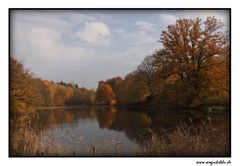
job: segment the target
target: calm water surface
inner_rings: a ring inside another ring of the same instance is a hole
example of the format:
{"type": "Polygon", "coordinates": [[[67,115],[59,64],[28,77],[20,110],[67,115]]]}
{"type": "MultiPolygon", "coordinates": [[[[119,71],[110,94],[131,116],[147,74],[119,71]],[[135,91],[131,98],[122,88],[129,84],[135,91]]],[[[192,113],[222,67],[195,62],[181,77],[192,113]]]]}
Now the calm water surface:
{"type": "MultiPolygon", "coordinates": [[[[130,155],[135,153],[138,148],[144,146],[147,140],[151,139],[151,131],[158,131],[160,133],[177,126],[182,122],[189,123],[189,116],[193,119],[199,119],[199,117],[190,113],[185,113],[173,111],[165,112],[154,112],[144,113],[137,110],[131,110],[112,107],[65,107],[61,108],[56,108],[40,109],[37,111],[38,117],[36,121],[36,127],[46,141],[53,139],[55,140],[65,149],[66,153],[73,153],[83,155],[89,155],[90,148],[94,145],[96,153],[100,152],[104,154],[112,154],[118,152],[125,155],[130,155]]],[[[219,125],[228,121],[228,117],[225,115],[215,115],[211,117],[213,125],[219,125]]]]}

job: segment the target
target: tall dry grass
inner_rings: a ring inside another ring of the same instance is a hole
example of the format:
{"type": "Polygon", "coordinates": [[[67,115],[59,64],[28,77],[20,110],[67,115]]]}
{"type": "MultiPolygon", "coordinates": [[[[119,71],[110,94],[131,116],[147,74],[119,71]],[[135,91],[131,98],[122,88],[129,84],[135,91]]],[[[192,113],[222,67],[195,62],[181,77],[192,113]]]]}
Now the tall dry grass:
{"type": "Polygon", "coordinates": [[[144,148],[140,149],[141,150],[136,153],[141,156],[230,156],[230,145],[229,132],[228,128],[224,125],[217,127],[208,124],[204,124],[206,125],[192,126],[182,125],[176,128],[171,131],[167,132],[163,135],[159,135],[159,134],[152,132],[152,136],[144,148]]]}
{"type": "Polygon", "coordinates": [[[41,132],[36,132],[38,131],[33,130],[31,117],[27,116],[24,116],[20,117],[16,117],[13,119],[11,119],[10,128],[10,156],[48,156],[46,155],[57,156],[63,154],[63,150],[60,144],[56,142],[53,138],[46,140],[43,139],[41,132]]]}

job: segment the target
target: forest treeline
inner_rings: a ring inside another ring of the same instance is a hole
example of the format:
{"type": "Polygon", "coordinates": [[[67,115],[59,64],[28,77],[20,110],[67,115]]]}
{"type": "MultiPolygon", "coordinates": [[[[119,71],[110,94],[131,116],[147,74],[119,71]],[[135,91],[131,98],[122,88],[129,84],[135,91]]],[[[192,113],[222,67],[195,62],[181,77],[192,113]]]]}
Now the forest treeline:
{"type": "Polygon", "coordinates": [[[159,43],[163,44],[161,49],[157,50],[151,55],[147,56],[137,68],[136,70],[130,73],[123,78],[119,77],[115,77],[104,81],[99,81],[96,91],[80,87],[74,83],[54,82],[35,77],[28,71],[24,68],[23,64],[12,57],[10,59],[10,102],[11,109],[20,112],[39,106],[53,106],[90,104],[93,105],[97,104],[110,105],[143,105],[180,108],[185,107],[191,107],[193,108],[208,105],[227,105],[229,102],[229,56],[230,49],[228,32],[223,29],[224,26],[222,22],[214,17],[208,17],[204,21],[199,18],[193,19],[178,19],[175,24],[169,25],[166,30],[161,32],[159,43]]]}
{"type": "Polygon", "coordinates": [[[10,59],[10,65],[11,69],[10,74],[10,110],[15,111],[20,113],[23,112],[30,111],[37,107],[48,106],[53,106],[74,105],[91,104],[95,104],[95,91],[87,89],[83,87],[78,87],[77,83],[71,83],[57,82],[45,80],[34,76],[29,71],[25,69],[22,63],[12,57],[10,59]]]}

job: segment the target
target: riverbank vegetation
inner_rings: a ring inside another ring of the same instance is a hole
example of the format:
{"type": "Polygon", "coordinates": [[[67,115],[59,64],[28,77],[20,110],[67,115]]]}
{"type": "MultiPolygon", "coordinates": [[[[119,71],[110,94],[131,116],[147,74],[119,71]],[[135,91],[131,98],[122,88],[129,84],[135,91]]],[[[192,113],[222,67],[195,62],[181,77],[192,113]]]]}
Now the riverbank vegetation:
{"type": "Polygon", "coordinates": [[[182,125],[177,127],[171,131],[167,131],[166,134],[162,135],[152,132],[151,140],[147,143],[146,147],[140,150],[139,155],[148,156],[224,156],[230,154],[230,149],[229,134],[228,125],[222,125],[219,127],[214,127],[210,125],[204,125],[194,126],[182,124],[182,125]]]}

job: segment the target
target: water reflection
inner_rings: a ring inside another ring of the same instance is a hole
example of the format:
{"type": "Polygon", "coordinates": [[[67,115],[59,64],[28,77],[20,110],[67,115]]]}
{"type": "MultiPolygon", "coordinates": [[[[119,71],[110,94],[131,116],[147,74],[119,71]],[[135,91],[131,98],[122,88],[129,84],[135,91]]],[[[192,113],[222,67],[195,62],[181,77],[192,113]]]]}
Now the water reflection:
{"type": "MultiPolygon", "coordinates": [[[[88,150],[89,145],[94,144],[98,146],[98,148],[106,148],[109,144],[119,142],[122,144],[122,151],[126,154],[135,151],[138,146],[143,146],[144,142],[151,138],[151,134],[150,131],[156,130],[160,133],[177,126],[181,122],[189,123],[189,118],[192,115],[188,112],[182,113],[171,111],[166,112],[161,111],[157,112],[150,111],[145,113],[135,110],[129,110],[112,107],[79,107],[77,108],[65,108],[38,110],[38,114],[35,128],[43,133],[46,138],[51,137],[57,140],[71,151],[82,153],[88,150]]],[[[228,118],[225,115],[225,122],[228,118]]]]}
{"type": "Polygon", "coordinates": [[[116,117],[117,111],[117,109],[113,107],[109,108],[107,108],[107,109],[103,107],[101,108],[96,109],[96,118],[99,124],[99,127],[102,128],[110,128],[116,117]]]}

